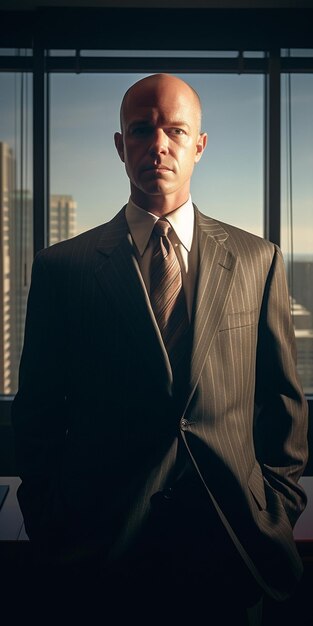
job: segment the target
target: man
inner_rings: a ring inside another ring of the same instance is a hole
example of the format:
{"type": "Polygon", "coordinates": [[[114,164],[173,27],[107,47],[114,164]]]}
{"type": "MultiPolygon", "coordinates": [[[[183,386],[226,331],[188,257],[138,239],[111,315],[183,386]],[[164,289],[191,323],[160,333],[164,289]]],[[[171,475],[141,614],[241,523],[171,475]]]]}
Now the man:
{"type": "Polygon", "coordinates": [[[307,407],[296,372],[294,336],[281,252],[274,244],[203,215],[191,202],[190,185],[193,169],[206,147],[207,135],[201,131],[201,110],[198,96],[190,86],[173,75],[156,74],[139,81],[126,92],[121,107],[121,132],[115,133],[115,145],[129,177],[131,194],[128,204],[109,223],[40,252],[34,263],[19,384],[12,415],[21,483],[19,498],[30,540],[62,563],[86,563],[125,597],[134,598],[134,614],[145,598],[150,613],[170,602],[170,608],[180,620],[189,610],[193,623],[202,623],[200,615],[217,613],[218,623],[260,624],[256,608],[263,593],[280,600],[288,596],[301,576],[301,562],[293,542],[292,528],[305,505],[306,498],[298,482],[307,458],[307,407]]]}

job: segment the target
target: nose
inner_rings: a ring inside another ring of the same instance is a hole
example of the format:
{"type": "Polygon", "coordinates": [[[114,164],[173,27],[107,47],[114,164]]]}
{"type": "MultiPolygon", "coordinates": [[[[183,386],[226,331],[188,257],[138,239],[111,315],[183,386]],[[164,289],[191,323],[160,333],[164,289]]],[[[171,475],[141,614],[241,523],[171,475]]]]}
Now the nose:
{"type": "Polygon", "coordinates": [[[167,135],[162,128],[156,128],[154,131],[149,150],[149,155],[154,156],[161,154],[168,154],[168,139],[167,135]]]}

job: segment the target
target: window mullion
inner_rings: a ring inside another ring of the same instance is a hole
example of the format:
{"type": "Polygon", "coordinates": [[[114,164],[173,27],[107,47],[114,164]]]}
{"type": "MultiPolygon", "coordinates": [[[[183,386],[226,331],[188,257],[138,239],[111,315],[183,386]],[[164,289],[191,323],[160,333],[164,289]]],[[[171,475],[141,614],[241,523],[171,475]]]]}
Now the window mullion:
{"type": "Polygon", "coordinates": [[[279,245],[280,245],[281,199],[281,142],[280,79],[280,50],[273,50],[269,52],[269,58],[268,73],[265,77],[265,187],[264,197],[265,201],[264,212],[264,237],[279,245]]]}
{"type": "Polygon", "coordinates": [[[34,254],[47,245],[47,172],[47,160],[46,156],[47,140],[46,125],[47,127],[46,96],[45,57],[43,47],[34,45],[34,52],[33,98],[33,202],[34,254]]]}

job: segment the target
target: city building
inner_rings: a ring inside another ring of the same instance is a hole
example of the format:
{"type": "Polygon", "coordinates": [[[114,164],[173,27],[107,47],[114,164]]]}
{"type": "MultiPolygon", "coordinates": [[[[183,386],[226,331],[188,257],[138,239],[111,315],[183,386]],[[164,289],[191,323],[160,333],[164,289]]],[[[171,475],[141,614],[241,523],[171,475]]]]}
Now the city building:
{"type": "Polygon", "coordinates": [[[312,313],[301,304],[297,303],[295,299],[291,298],[291,309],[295,332],[297,348],[297,362],[298,372],[304,389],[307,394],[313,394],[313,324],[312,313]]]}
{"type": "Polygon", "coordinates": [[[12,378],[14,367],[11,350],[13,338],[12,320],[11,311],[12,304],[11,297],[11,289],[12,285],[11,281],[10,246],[10,220],[12,212],[12,194],[15,187],[15,162],[12,149],[5,142],[0,142],[0,393],[5,394],[10,393],[12,386],[12,378]]]}
{"type": "MultiPolygon", "coordinates": [[[[18,382],[18,374],[19,364],[23,342],[26,310],[28,293],[30,285],[33,256],[33,200],[31,192],[27,190],[17,190],[16,162],[12,148],[6,142],[0,142],[0,394],[8,395],[16,393],[18,382]]],[[[76,203],[71,195],[52,195],[50,199],[49,234],[49,245],[76,235],[76,203]]]]}
{"type": "Polygon", "coordinates": [[[32,196],[28,190],[16,190],[16,164],[13,150],[5,142],[0,142],[0,240],[1,244],[0,263],[0,394],[11,394],[16,391],[18,380],[18,368],[23,340],[27,297],[30,284],[33,253],[32,238],[32,196]]]}
{"type": "Polygon", "coordinates": [[[49,236],[49,244],[51,245],[58,242],[72,237],[77,234],[76,219],[76,213],[77,205],[76,203],[71,195],[53,195],[50,196],[49,236]]]}

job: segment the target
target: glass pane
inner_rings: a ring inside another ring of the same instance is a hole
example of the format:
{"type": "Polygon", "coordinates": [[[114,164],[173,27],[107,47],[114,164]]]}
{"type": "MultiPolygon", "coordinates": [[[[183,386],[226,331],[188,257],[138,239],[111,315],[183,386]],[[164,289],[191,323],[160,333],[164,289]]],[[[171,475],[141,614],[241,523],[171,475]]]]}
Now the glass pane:
{"type": "Polygon", "coordinates": [[[74,49],[50,49],[52,50],[46,51],[46,55],[48,51],[49,52],[49,55],[52,56],[63,56],[61,57],[70,56],[75,56],[76,52],[74,49]]]}
{"type": "Polygon", "coordinates": [[[265,56],[265,52],[263,51],[244,51],[244,57],[249,58],[264,58],[265,56]]]}
{"type": "Polygon", "coordinates": [[[286,56],[299,57],[312,57],[313,55],[313,49],[303,49],[297,48],[299,49],[283,49],[281,50],[281,54],[284,58],[286,56]]]}
{"type": "Polygon", "coordinates": [[[16,73],[1,73],[0,78],[0,222],[1,244],[0,267],[0,394],[15,394],[17,387],[18,369],[23,338],[26,304],[29,286],[33,253],[32,232],[32,130],[31,126],[32,112],[31,106],[32,80],[31,75],[16,73]]]}
{"type": "Polygon", "coordinates": [[[17,51],[17,49],[13,48],[0,48],[0,55],[5,55],[5,56],[9,55],[12,56],[16,55],[17,51]]]}
{"type": "MultiPolygon", "coordinates": [[[[52,74],[50,89],[51,98],[50,113],[50,188],[52,196],[69,196],[73,214],[67,218],[73,220],[76,206],[77,233],[111,219],[127,201],[129,196],[129,184],[122,164],[116,152],[113,137],[115,131],[119,129],[119,106],[124,93],[130,85],[144,76],[143,74],[52,74]]],[[[204,213],[262,235],[263,225],[263,77],[258,75],[179,74],[198,91],[203,105],[203,130],[208,132],[209,140],[205,155],[195,169],[192,184],[192,199],[204,213]]],[[[56,229],[50,235],[50,242],[55,241],[56,229]]]]}
{"type": "Polygon", "coordinates": [[[26,48],[21,49],[15,48],[0,48],[0,56],[4,55],[5,56],[32,56],[32,50],[31,48],[25,49],[26,48]]]}
{"type": "Polygon", "coordinates": [[[151,50],[92,50],[81,50],[81,56],[96,57],[140,57],[144,58],[151,57],[163,57],[168,58],[176,57],[209,58],[233,58],[238,56],[238,51],[231,51],[193,50],[151,50]]]}
{"type": "Polygon", "coordinates": [[[298,368],[306,393],[313,394],[313,178],[312,174],[313,156],[313,74],[282,75],[282,248],[286,261],[298,352],[298,368]]]}

